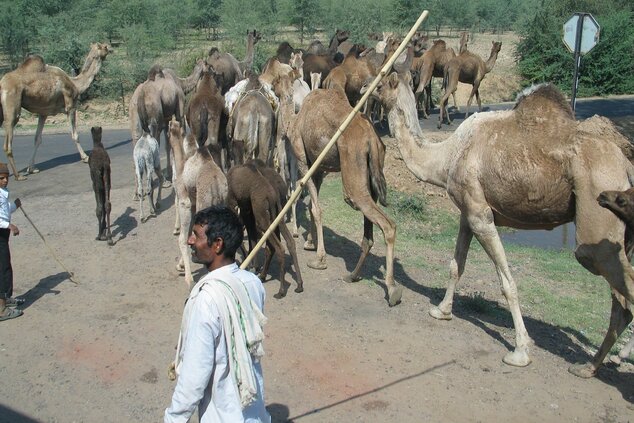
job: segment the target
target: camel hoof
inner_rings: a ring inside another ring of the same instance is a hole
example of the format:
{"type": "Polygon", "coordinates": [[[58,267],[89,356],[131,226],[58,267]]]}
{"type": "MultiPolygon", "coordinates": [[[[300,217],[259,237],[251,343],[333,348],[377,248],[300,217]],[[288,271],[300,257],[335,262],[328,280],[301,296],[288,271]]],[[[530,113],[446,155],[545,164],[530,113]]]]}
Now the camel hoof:
{"type": "Polygon", "coordinates": [[[274,298],[279,299],[281,299],[285,297],[286,296],[286,292],[283,293],[279,292],[275,294],[274,293],[274,298]]]}
{"type": "Polygon", "coordinates": [[[434,306],[434,307],[430,308],[429,313],[430,316],[438,320],[450,320],[453,318],[453,314],[451,312],[447,313],[441,312],[440,308],[434,306]]]}
{"type": "Polygon", "coordinates": [[[352,283],[357,282],[362,279],[363,278],[361,278],[357,276],[353,276],[353,274],[349,274],[345,276],[344,275],[343,280],[348,283],[352,283]]]}
{"type": "Polygon", "coordinates": [[[173,235],[179,235],[180,233],[180,229],[174,229],[173,231],[173,235]]]}
{"type": "Polygon", "coordinates": [[[568,369],[569,372],[578,377],[587,379],[596,376],[596,369],[589,363],[585,364],[579,364],[571,365],[568,369]]]}
{"type": "Polygon", "coordinates": [[[400,286],[395,286],[393,287],[388,287],[388,302],[390,307],[392,307],[400,303],[402,295],[402,287],[400,286]]]}
{"type": "Polygon", "coordinates": [[[155,205],[155,209],[158,210],[160,210],[160,204],[157,202],[155,205]]]}
{"type": "Polygon", "coordinates": [[[171,181],[169,181],[165,180],[162,185],[162,188],[168,188],[172,186],[172,185],[171,181]]]}
{"type": "Polygon", "coordinates": [[[114,242],[112,239],[113,238],[108,238],[108,245],[110,246],[114,246],[115,243],[114,242]]]}
{"type": "Polygon", "coordinates": [[[303,286],[304,285],[300,285],[293,291],[297,293],[302,293],[304,291],[303,286]]]}
{"type": "Polygon", "coordinates": [[[38,168],[34,167],[32,168],[28,168],[27,171],[28,174],[36,174],[40,172],[40,170],[38,168]]]}
{"type": "Polygon", "coordinates": [[[304,244],[304,250],[311,251],[315,251],[316,249],[315,245],[311,240],[307,240],[304,244]]]}
{"type": "Polygon", "coordinates": [[[89,156],[85,155],[86,156],[81,157],[81,161],[85,163],[88,163],[89,161],[89,156]]]}
{"type": "Polygon", "coordinates": [[[525,367],[529,365],[531,361],[530,357],[526,351],[520,351],[516,350],[504,355],[503,362],[509,365],[519,367],[525,367]]]}
{"type": "Polygon", "coordinates": [[[318,270],[323,270],[327,269],[327,263],[323,260],[318,259],[314,259],[307,262],[308,267],[318,270]]]}
{"type": "Polygon", "coordinates": [[[15,176],[15,180],[18,181],[23,181],[28,179],[27,176],[26,176],[22,174],[19,174],[15,176]]]}
{"type": "Polygon", "coordinates": [[[179,263],[179,264],[176,265],[176,269],[180,274],[184,273],[185,270],[184,265],[183,265],[179,263]]]}
{"type": "Polygon", "coordinates": [[[148,219],[150,217],[141,217],[141,223],[145,223],[148,219]]]}

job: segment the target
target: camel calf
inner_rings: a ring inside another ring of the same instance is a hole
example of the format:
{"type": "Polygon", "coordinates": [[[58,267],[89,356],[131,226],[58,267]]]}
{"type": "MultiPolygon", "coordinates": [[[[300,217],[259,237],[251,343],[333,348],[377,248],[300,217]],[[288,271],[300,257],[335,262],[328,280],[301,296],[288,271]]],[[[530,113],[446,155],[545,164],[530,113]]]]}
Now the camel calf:
{"type": "MultiPolygon", "coordinates": [[[[287,190],[286,185],[279,174],[274,169],[267,167],[261,160],[251,160],[243,165],[232,167],[227,174],[227,178],[229,187],[228,204],[234,210],[239,208],[239,214],[247,230],[249,241],[250,252],[278,214],[281,209],[287,190]]],[[[282,221],[266,241],[266,253],[265,262],[259,276],[264,281],[274,253],[278,257],[280,269],[280,289],[273,297],[280,299],[286,296],[290,283],[285,281],[285,253],[280,234],[284,237],[288,249],[293,261],[297,278],[297,293],[303,292],[303,281],[300,272],[294,240],[284,222],[282,221]]]]}
{"type": "Polygon", "coordinates": [[[102,127],[92,127],[91,132],[93,139],[93,149],[88,160],[91,178],[96,201],[96,213],[99,228],[96,240],[102,241],[107,240],[109,245],[114,245],[110,229],[110,218],[111,206],[110,199],[111,173],[110,158],[102,143],[102,127]]]}
{"type": "Polygon", "coordinates": [[[155,216],[158,208],[161,195],[161,189],[163,182],[163,175],[161,171],[159,149],[158,141],[148,133],[144,133],[138,140],[135,145],[133,153],[137,183],[137,191],[140,203],[140,214],[141,222],[144,223],[151,216],[155,216]],[[153,173],[155,173],[159,179],[158,192],[156,203],[154,201],[153,173]],[[143,204],[146,196],[149,196],[150,212],[149,216],[145,217],[143,204]]]}
{"type": "MultiPolygon", "coordinates": [[[[634,233],[634,187],[624,191],[605,191],[601,193],[597,199],[599,205],[611,211],[620,219],[624,222],[626,226],[625,241],[627,258],[631,261],[633,250],[634,252],[634,241],[633,237],[634,233]]],[[[622,360],[628,358],[634,346],[634,333],[631,338],[623,348],[619,351],[618,355],[614,355],[610,356],[610,360],[616,364],[620,364],[622,360]]],[[[630,310],[630,320],[633,318],[630,310]]]]}

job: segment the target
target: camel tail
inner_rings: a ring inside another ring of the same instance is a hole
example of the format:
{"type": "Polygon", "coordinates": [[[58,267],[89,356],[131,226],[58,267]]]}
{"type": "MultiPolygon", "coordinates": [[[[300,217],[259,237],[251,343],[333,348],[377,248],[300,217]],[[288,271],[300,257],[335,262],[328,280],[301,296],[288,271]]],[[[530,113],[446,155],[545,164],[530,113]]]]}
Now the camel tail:
{"type": "Polygon", "coordinates": [[[253,114],[249,121],[248,134],[246,141],[245,149],[249,159],[253,157],[258,145],[259,117],[257,114],[253,114]]]}
{"type": "MultiPolygon", "coordinates": [[[[2,126],[3,125],[4,117],[2,103],[1,99],[0,102],[0,126],[2,126]]],[[[2,95],[2,90],[0,86],[0,95],[2,95]]]]}
{"type": "Polygon", "coordinates": [[[382,206],[387,206],[387,185],[383,170],[385,154],[385,146],[377,134],[369,143],[369,152],[368,161],[370,185],[372,195],[382,206]]]}

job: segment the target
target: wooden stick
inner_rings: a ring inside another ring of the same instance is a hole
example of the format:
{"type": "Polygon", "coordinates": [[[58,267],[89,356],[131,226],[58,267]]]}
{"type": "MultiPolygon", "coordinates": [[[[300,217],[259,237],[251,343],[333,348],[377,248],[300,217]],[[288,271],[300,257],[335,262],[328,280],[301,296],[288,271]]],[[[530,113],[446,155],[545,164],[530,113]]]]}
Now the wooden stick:
{"type": "Polygon", "coordinates": [[[240,266],[241,270],[246,268],[259,250],[284,217],[286,213],[296,199],[300,194],[309,178],[310,178],[324,159],[326,155],[335,143],[357,113],[366,102],[369,97],[380,82],[390,69],[418,28],[427,17],[429,12],[424,10],[414,25],[396,50],[381,70],[357,104],[340,126],[306,174],[299,182],[297,187],[285,205],[251,252],[240,266]]]}
{"type": "Polygon", "coordinates": [[[78,280],[73,279],[74,275],[73,272],[69,271],[62,261],[58,258],[54,251],[48,244],[41,232],[38,229],[30,218],[25,211],[21,205],[20,209],[28,221],[42,240],[46,246],[53,257],[69,275],[68,279],[74,283],[79,284],[78,280]]]}

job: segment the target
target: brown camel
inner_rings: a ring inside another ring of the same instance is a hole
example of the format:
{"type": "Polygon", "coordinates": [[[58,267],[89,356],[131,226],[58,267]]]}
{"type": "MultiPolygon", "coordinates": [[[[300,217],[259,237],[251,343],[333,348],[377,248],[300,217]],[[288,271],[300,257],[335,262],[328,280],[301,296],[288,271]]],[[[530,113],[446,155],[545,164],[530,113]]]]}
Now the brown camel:
{"type": "MultiPolygon", "coordinates": [[[[385,147],[369,120],[361,114],[357,114],[339,138],[336,144],[327,154],[325,159],[307,183],[311,200],[311,216],[313,222],[305,248],[314,250],[313,239],[317,240],[317,259],[308,262],[308,266],[317,269],[323,269],[327,267],[323,236],[322,214],[318,199],[319,190],[326,172],[341,172],[343,184],[344,198],[348,204],[362,212],[364,216],[364,231],[361,256],[353,272],[345,278],[348,282],[358,280],[361,267],[373,244],[373,225],[377,224],[383,232],[387,246],[385,279],[388,291],[389,304],[394,305],[400,300],[402,288],[395,283],[393,276],[393,259],[396,230],[395,224],[376,203],[376,200],[385,205],[387,188],[383,172],[385,147]]],[[[335,133],[348,114],[353,110],[344,94],[337,90],[318,89],[309,94],[289,131],[290,139],[298,164],[299,171],[303,176],[308,170],[308,164],[314,162],[326,144],[335,133]]]]}
{"type": "Polygon", "coordinates": [[[184,94],[179,84],[170,77],[165,77],[160,68],[150,69],[150,78],[142,83],[138,93],[137,106],[138,117],[140,125],[143,131],[150,134],[160,143],[161,132],[165,134],[165,148],[167,165],[165,171],[165,179],[164,186],[168,187],[172,178],[172,173],[168,125],[173,116],[184,126],[184,94]],[[156,72],[156,76],[153,80],[151,76],[156,72]]]}
{"type": "Polygon", "coordinates": [[[247,71],[252,71],[253,65],[255,54],[255,45],[262,39],[261,34],[256,31],[257,30],[249,31],[247,29],[247,44],[245,56],[244,60],[238,63],[243,74],[247,71]]]}
{"type": "Polygon", "coordinates": [[[25,64],[13,71],[7,73],[0,80],[0,124],[4,125],[5,135],[4,150],[10,166],[16,180],[25,180],[25,176],[19,174],[13,157],[12,146],[14,128],[19,119],[21,107],[38,116],[38,123],[33,154],[26,173],[37,173],[38,169],[34,165],[37,150],[41,143],[44,125],[48,116],[64,112],[68,115],[71,128],[71,137],[75,143],[82,161],[87,162],[88,157],[80,145],[76,121],[76,112],[79,96],[88,89],[101,67],[103,61],[112,50],[107,44],[92,43],[80,74],[72,78],[58,67],[45,65],[40,56],[30,56],[25,64]]]}
{"type": "MultiPolygon", "coordinates": [[[[455,52],[452,48],[448,48],[444,40],[434,40],[431,48],[427,50],[419,57],[414,60],[412,67],[418,75],[418,82],[415,87],[417,105],[420,104],[420,98],[422,95],[422,105],[421,110],[424,118],[428,118],[432,100],[431,81],[433,76],[443,78],[445,67],[456,56],[455,52]]],[[[467,51],[468,33],[464,32],[461,35],[459,51],[467,51]]],[[[454,103],[454,107],[456,107],[455,93],[452,93],[454,103]]]]}
{"type": "MultiPolygon", "coordinates": [[[[182,173],[176,175],[174,187],[178,203],[177,208],[180,220],[179,246],[181,254],[181,258],[176,270],[184,271],[186,282],[190,288],[194,285],[187,242],[191,228],[192,217],[197,211],[213,205],[226,203],[228,190],[226,177],[220,168],[214,161],[206,146],[200,146],[194,155],[187,159],[182,168],[182,173]]],[[[173,120],[168,124],[171,135],[170,140],[175,157],[184,158],[183,141],[184,133],[183,129],[178,121],[173,120]]]]}
{"type": "Polygon", "coordinates": [[[593,124],[594,117],[579,124],[563,95],[551,85],[544,84],[526,90],[519,98],[513,110],[475,114],[468,119],[444,142],[432,145],[424,140],[417,117],[414,94],[392,73],[377,89],[376,93],[389,112],[389,124],[406,165],[421,180],[444,188],[461,213],[460,226],[446,294],[441,303],[429,311],[437,319],[451,319],[454,291],[464,271],[469,245],[474,235],[493,262],[512,316],[516,332],[515,349],[504,357],[504,363],[523,367],[530,363],[529,349],[532,344],[521,314],[517,291],[496,226],[505,226],[523,229],[549,229],[574,220],[576,225],[576,258],[587,270],[606,279],[612,290],[612,308],[609,329],[603,342],[590,363],[571,367],[570,371],[579,377],[590,377],[594,375],[617,338],[632,318],[628,303],[634,302],[634,273],[627,254],[631,241],[626,239],[625,225],[613,214],[597,205],[596,197],[606,189],[623,190],[631,187],[634,179],[634,168],[614,141],[614,136],[622,137],[614,130],[605,135],[589,129],[593,124]]]}
{"type": "MultiPolygon", "coordinates": [[[[617,216],[626,225],[625,244],[628,249],[626,252],[627,257],[631,260],[633,254],[634,240],[634,188],[630,188],[624,191],[605,191],[601,193],[597,199],[599,205],[609,210],[617,216]]],[[[610,360],[616,364],[620,364],[624,360],[628,358],[634,346],[634,333],[628,342],[622,347],[617,355],[611,355],[610,360]]]]}
{"type": "Polygon", "coordinates": [[[236,102],[232,109],[227,131],[234,164],[241,164],[252,158],[258,158],[269,165],[272,159],[273,137],[273,132],[275,128],[275,113],[269,100],[261,90],[262,85],[255,74],[251,74],[244,92],[236,102]]]}
{"type": "MultiPolygon", "coordinates": [[[[198,59],[190,75],[184,78],[180,78],[172,69],[162,69],[154,66],[150,69],[147,80],[155,80],[160,69],[164,77],[169,77],[180,85],[184,95],[186,95],[195,89],[203,73],[208,67],[204,60],[198,59]]],[[[143,84],[139,84],[130,99],[129,104],[129,113],[131,137],[133,147],[138,139],[142,136],[143,133],[138,116],[138,98],[142,88],[143,84]]]]}
{"type": "Polygon", "coordinates": [[[102,127],[92,127],[91,132],[93,140],[93,148],[90,154],[88,163],[90,170],[91,179],[96,201],[96,214],[99,228],[96,240],[103,241],[107,241],[110,246],[114,245],[112,238],[110,227],[110,220],[111,204],[110,199],[111,177],[111,167],[110,158],[102,142],[102,127]]]}
{"type": "MultiPolygon", "coordinates": [[[[172,148],[173,159],[172,164],[173,177],[174,183],[182,173],[186,161],[195,154],[198,149],[198,143],[191,131],[186,135],[184,134],[184,130],[178,122],[174,119],[169,123],[170,139],[173,144],[177,143],[180,147],[176,149],[172,148]]],[[[173,235],[178,235],[180,232],[180,215],[178,207],[178,194],[175,190],[175,220],[173,232],[173,235]]]]}
{"type": "Polygon", "coordinates": [[[344,91],[351,105],[355,105],[361,97],[360,91],[363,86],[372,81],[377,74],[377,70],[367,61],[359,58],[360,48],[356,45],[346,57],[341,65],[334,68],[324,80],[323,87],[329,89],[338,89],[344,91]]]}
{"type": "Polygon", "coordinates": [[[438,127],[439,129],[443,122],[443,116],[446,116],[448,124],[452,123],[446,110],[446,106],[449,95],[455,93],[459,82],[470,84],[473,86],[466,106],[465,119],[469,116],[469,107],[475,94],[478,105],[478,110],[482,111],[479,89],[480,84],[487,73],[491,72],[503,43],[492,41],[492,47],[489,59],[485,62],[478,56],[466,50],[454,58],[449,61],[445,68],[444,81],[443,83],[445,90],[444,94],[440,101],[440,113],[438,127]]]}
{"type": "MultiPolygon", "coordinates": [[[[250,254],[263,234],[269,227],[282,208],[283,201],[285,201],[286,187],[279,174],[259,160],[251,160],[242,165],[232,167],[227,174],[228,188],[228,206],[235,210],[239,210],[239,215],[246,228],[249,240],[250,254]],[[280,184],[284,187],[278,188],[280,184]]],[[[283,236],[292,259],[297,277],[297,293],[303,292],[303,282],[298,262],[294,239],[283,221],[267,239],[265,261],[259,276],[261,280],[265,281],[273,255],[277,256],[280,268],[280,288],[274,297],[279,299],[285,297],[290,284],[285,279],[285,250],[279,234],[283,236]]]]}
{"type": "Polygon", "coordinates": [[[223,119],[224,109],[224,99],[219,90],[218,85],[218,77],[212,68],[204,73],[196,91],[191,98],[187,108],[186,118],[194,137],[202,145],[208,146],[215,161],[218,165],[222,167],[221,153],[222,149],[221,134],[221,124],[223,119]]]}

